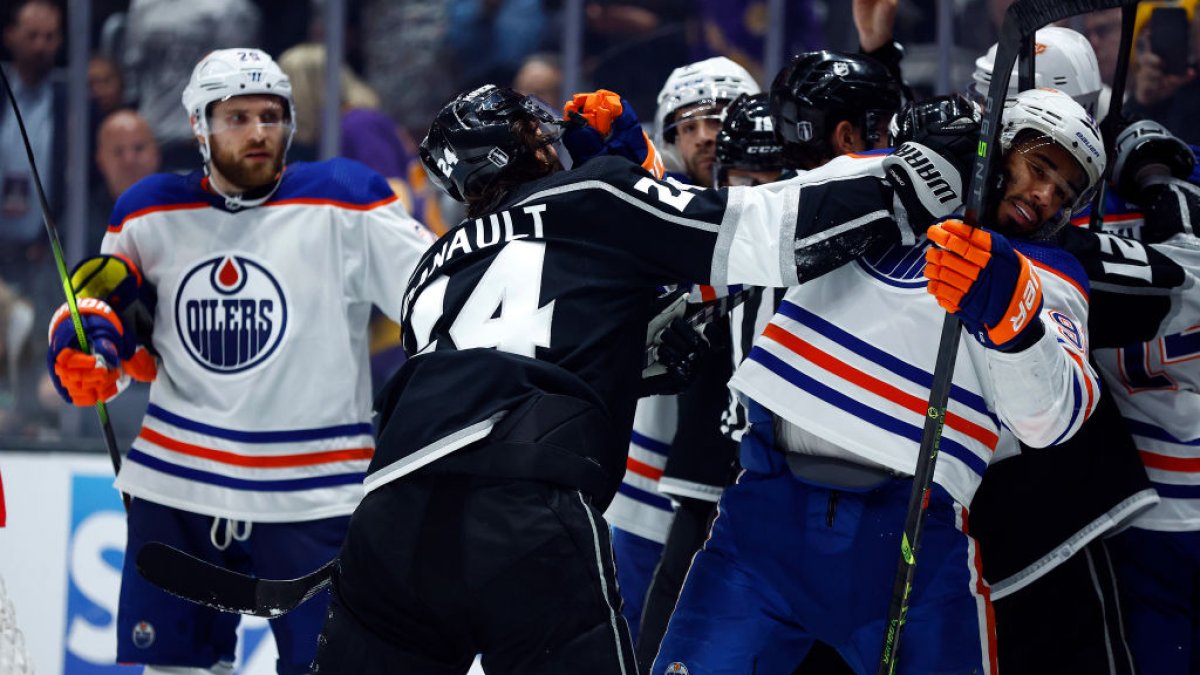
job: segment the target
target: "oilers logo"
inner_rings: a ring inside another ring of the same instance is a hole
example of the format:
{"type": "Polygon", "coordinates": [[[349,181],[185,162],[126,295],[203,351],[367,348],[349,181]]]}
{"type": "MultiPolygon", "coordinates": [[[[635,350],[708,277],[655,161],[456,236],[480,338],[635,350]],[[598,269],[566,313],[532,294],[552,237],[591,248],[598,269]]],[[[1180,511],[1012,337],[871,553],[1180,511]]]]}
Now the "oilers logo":
{"type": "Polygon", "coordinates": [[[140,621],[132,628],[132,640],[135,646],[141,649],[147,649],[154,643],[156,634],[153,625],[145,621],[140,621]]]}
{"type": "Polygon", "coordinates": [[[857,264],[874,279],[893,287],[905,289],[923,289],[926,285],[927,281],[923,274],[926,261],[925,252],[930,243],[927,239],[914,246],[895,245],[878,253],[865,254],[856,260],[857,264]]]}
{"type": "Polygon", "coordinates": [[[240,255],[227,254],[205,260],[195,266],[184,275],[175,299],[175,320],[179,338],[188,354],[202,367],[218,373],[240,373],[260,365],[274,353],[284,339],[288,320],[288,304],[282,288],[274,276],[263,264],[240,255]]]}
{"type": "Polygon", "coordinates": [[[674,662],[669,665],[665,671],[665,675],[689,675],[689,670],[685,665],[679,662],[674,662]]]}

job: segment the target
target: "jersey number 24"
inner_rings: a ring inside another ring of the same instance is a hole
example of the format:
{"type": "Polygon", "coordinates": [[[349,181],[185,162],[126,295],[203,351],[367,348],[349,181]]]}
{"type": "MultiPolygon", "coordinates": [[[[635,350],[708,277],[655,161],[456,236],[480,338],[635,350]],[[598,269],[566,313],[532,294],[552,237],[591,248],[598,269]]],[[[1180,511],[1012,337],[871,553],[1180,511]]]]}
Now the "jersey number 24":
{"type": "MultiPolygon", "coordinates": [[[[545,252],[545,242],[514,241],[507,244],[494,258],[459,311],[448,331],[456,349],[492,348],[533,358],[537,347],[550,347],[554,300],[539,307],[545,252]]],[[[444,312],[444,304],[449,278],[444,276],[426,287],[415,300],[409,322],[419,351],[437,347],[430,340],[433,328],[444,312]]]]}

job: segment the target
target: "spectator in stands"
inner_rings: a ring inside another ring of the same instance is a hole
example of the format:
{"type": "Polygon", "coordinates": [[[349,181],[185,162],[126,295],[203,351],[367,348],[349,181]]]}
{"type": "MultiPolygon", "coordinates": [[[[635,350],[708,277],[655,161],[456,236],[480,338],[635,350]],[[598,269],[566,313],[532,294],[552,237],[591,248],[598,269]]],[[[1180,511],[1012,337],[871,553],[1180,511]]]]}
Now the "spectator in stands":
{"type": "MultiPolygon", "coordinates": [[[[384,112],[409,128],[427,129],[436,111],[457,93],[454,81],[446,73],[446,35],[448,28],[448,10],[446,0],[364,0],[361,27],[366,79],[374,90],[380,94],[384,112]]],[[[478,58],[488,58],[481,51],[478,58]]]]}
{"type": "MultiPolygon", "coordinates": [[[[15,5],[4,28],[3,41],[13,58],[6,70],[27,130],[52,216],[59,216],[66,192],[61,178],[65,175],[67,93],[65,83],[53,67],[62,42],[62,15],[58,6],[47,0],[26,0],[15,5]]],[[[0,106],[0,275],[17,293],[26,297],[37,307],[48,305],[56,292],[56,279],[42,222],[42,212],[18,122],[8,103],[0,106]]]]}
{"type": "Polygon", "coordinates": [[[542,48],[543,36],[547,26],[547,18],[542,0],[450,0],[447,4],[449,27],[446,37],[459,88],[469,88],[491,82],[507,82],[513,79],[525,56],[542,48]]]}
{"type": "Polygon", "coordinates": [[[96,136],[95,165],[103,179],[103,189],[92,191],[87,230],[87,251],[97,251],[117,198],[136,182],[160,169],[161,161],[160,149],[147,121],[135,111],[126,109],[114,112],[107,116],[99,126],[96,136]]]}
{"type": "Polygon", "coordinates": [[[1183,74],[1164,74],[1162,59],[1150,49],[1150,26],[1146,25],[1137,35],[1137,50],[1127,89],[1132,90],[1132,98],[1127,105],[1128,114],[1152,119],[1163,125],[1174,135],[1192,145],[1200,145],[1200,130],[1195,123],[1195,117],[1200,108],[1200,84],[1197,80],[1195,64],[1200,50],[1200,14],[1189,14],[1191,22],[1189,66],[1183,74]]]}
{"type": "Polygon", "coordinates": [[[564,102],[562,87],[563,76],[558,55],[546,52],[539,52],[526,57],[513,79],[512,88],[519,93],[536,97],[556,108],[564,102]]]}

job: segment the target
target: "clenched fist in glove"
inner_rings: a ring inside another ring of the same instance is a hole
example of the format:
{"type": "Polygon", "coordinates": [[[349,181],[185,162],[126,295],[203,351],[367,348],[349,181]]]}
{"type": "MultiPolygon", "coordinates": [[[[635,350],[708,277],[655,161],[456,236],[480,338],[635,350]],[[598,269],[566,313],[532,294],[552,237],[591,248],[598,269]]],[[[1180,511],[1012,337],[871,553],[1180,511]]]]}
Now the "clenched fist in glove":
{"type": "Polygon", "coordinates": [[[655,147],[643,130],[632,106],[615,93],[601,88],[595,92],[576,94],[564,107],[564,114],[570,123],[563,134],[562,141],[577,166],[596,156],[605,155],[621,156],[639,164],[660,179],[665,170],[655,147]]]}
{"type": "Polygon", "coordinates": [[[891,186],[895,200],[894,209],[898,222],[908,227],[914,237],[904,236],[905,243],[912,243],[916,236],[924,233],[928,227],[958,211],[963,203],[963,182],[958,171],[949,160],[922,144],[910,141],[902,144],[890,155],[883,160],[882,165],[887,183],[891,186]]]}
{"type": "Polygon", "coordinates": [[[78,309],[90,352],[85,352],[81,347],[68,305],[64,303],[55,314],[50,325],[47,363],[53,383],[63,399],[78,406],[88,406],[114,398],[128,381],[127,375],[139,375],[138,379],[153,379],[155,369],[153,358],[143,349],[139,350],[131,334],[127,334],[117,314],[106,302],[93,298],[79,298],[78,309]],[[123,363],[129,363],[128,368],[123,368],[123,363]]]}
{"type": "Polygon", "coordinates": [[[926,250],[925,276],[929,279],[927,289],[948,312],[956,313],[970,332],[986,346],[1004,351],[1012,351],[1024,348],[1039,338],[1044,330],[1038,317],[1042,307],[1041,282],[1031,262],[1012,247],[1005,237],[989,230],[972,227],[958,220],[948,220],[929,229],[928,238],[937,245],[926,250]]]}

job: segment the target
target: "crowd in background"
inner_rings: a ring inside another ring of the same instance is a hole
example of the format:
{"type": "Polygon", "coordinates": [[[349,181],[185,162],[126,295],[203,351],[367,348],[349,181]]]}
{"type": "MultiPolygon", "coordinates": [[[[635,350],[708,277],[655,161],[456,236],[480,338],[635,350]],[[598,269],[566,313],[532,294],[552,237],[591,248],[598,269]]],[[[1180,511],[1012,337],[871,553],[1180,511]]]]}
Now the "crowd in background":
{"type": "MultiPolygon", "coordinates": [[[[258,45],[275,57],[293,82],[298,128],[288,157],[291,162],[317,159],[325,74],[323,3],[288,0],[92,0],[91,44],[95,47],[87,68],[91,148],[88,186],[66,184],[65,1],[22,0],[6,4],[0,57],[24,117],[50,210],[61,231],[82,227],[87,254],[97,251],[116,198],[138,179],[157,171],[192,172],[200,167],[192,133],[180,111],[180,95],[192,66],[207,52],[221,47],[258,45]],[[87,189],[87,223],[63,223],[65,195],[87,189]]],[[[341,94],[340,152],[384,174],[414,215],[438,234],[462,215],[429,185],[414,150],[436,109],[456,92],[487,82],[505,84],[561,105],[566,8],[562,0],[349,0],[341,94]]],[[[0,106],[0,447],[98,447],[98,426],[62,405],[45,376],[42,327],[62,297],[23,143],[7,101],[0,106]]],[[[744,65],[762,84],[768,3],[758,0],[589,0],[584,4],[581,89],[602,87],[621,92],[647,120],[655,106],[654,96],[671,69],[710,55],[723,54],[744,65]]],[[[1129,108],[1161,122],[1188,143],[1200,143],[1200,128],[1185,123],[1200,94],[1194,71],[1165,75],[1156,56],[1141,50],[1128,84],[1129,108]]],[[[793,0],[785,3],[784,48],[786,55],[818,48],[858,50],[851,1],[793,0]]],[[[900,0],[894,36],[905,48],[904,73],[917,94],[935,93],[940,53],[935,41],[937,0],[900,0]]],[[[1011,0],[953,0],[954,40],[949,66],[950,87],[957,89],[970,80],[975,58],[997,39],[999,21],[1011,0]]],[[[1071,26],[1087,35],[1097,53],[1105,85],[1111,85],[1121,19],[1116,11],[1080,17],[1071,26]]],[[[372,326],[373,375],[379,383],[402,362],[396,325],[380,317],[372,326]]],[[[119,398],[112,415],[123,446],[137,432],[145,391],[119,398]]]]}

